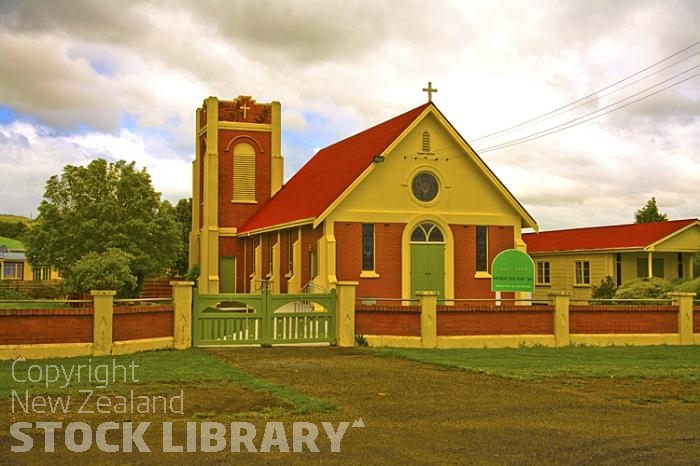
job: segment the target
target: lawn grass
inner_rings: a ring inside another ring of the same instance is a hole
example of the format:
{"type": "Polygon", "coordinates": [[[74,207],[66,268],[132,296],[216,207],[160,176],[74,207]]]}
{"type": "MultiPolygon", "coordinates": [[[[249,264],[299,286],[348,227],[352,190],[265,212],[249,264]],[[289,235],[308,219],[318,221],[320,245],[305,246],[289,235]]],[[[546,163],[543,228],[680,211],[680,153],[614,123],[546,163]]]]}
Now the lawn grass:
{"type": "Polygon", "coordinates": [[[78,394],[80,390],[91,390],[103,385],[106,377],[109,391],[137,390],[141,393],[160,393],[166,388],[192,384],[202,387],[224,383],[236,384],[248,390],[266,393],[291,406],[294,413],[300,414],[322,412],[333,412],[336,408],[334,404],[328,400],[308,396],[291,388],[275,384],[259,379],[228,365],[216,357],[202,350],[190,349],[183,351],[168,350],[148,352],[119,356],[87,357],[23,361],[17,362],[14,367],[14,374],[17,379],[29,379],[29,366],[40,366],[31,370],[31,378],[37,379],[41,370],[45,376],[39,383],[14,381],[12,369],[13,361],[0,361],[0,399],[9,399],[13,389],[18,392],[28,390],[33,394],[60,395],[78,394]],[[59,381],[46,385],[47,366],[58,366],[58,371],[63,366],[68,373],[73,368],[75,372],[68,386],[61,388],[66,384],[64,375],[59,375],[59,381]],[[78,365],[92,366],[92,381],[88,377],[88,368],[81,369],[81,379],[77,380],[78,365]],[[95,369],[101,365],[107,365],[106,369],[95,369]],[[114,365],[118,365],[116,371],[112,374],[114,365]],[[132,376],[131,364],[135,365],[132,376]],[[127,370],[119,368],[123,365],[127,370]]]}
{"type": "Polygon", "coordinates": [[[369,350],[381,356],[405,359],[442,366],[451,367],[508,378],[526,380],[537,380],[552,377],[609,378],[621,378],[636,377],[652,379],[669,378],[692,381],[700,381],[700,346],[618,346],[616,347],[578,347],[548,348],[544,347],[493,349],[419,349],[373,348],[369,350]]]}

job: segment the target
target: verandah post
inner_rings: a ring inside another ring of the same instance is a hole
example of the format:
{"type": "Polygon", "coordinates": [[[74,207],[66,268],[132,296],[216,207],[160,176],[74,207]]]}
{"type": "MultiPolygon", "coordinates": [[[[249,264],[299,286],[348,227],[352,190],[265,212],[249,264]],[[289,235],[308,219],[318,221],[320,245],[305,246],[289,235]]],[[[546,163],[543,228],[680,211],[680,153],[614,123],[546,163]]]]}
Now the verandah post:
{"type": "Polygon", "coordinates": [[[336,284],[337,299],[336,316],[336,344],[340,347],[352,347],[355,343],[355,310],[356,288],[360,282],[354,281],[341,281],[336,284]]]}
{"type": "Polygon", "coordinates": [[[415,293],[418,296],[421,309],[420,321],[422,345],[423,348],[437,348],[437,324],[436,313],[438,292],[434,291],[419,291],[415,293]]]}
{"type": "Polygon", "coordinates": [[[571,294],[568,292],[554,292],[547,295],[554,299],[554,312],[553,321],[555,346],[559,347],[568,346],[570,343],[570,300],[571,294]]]}
{"type": "Polygon", "coordinates": [[[92,290],[94,313],[93,318],[93,349],[92,354],[96,356],[103,355],[109,355],[112,351],[113,327],[113,301],[117,291],[105,290],[92,290]]]}
{"type": "Polygon", "coordinates": [[[696,293],[690,292],[674,292],[668,294],[673,300],[674,305],[678,306],[678,325],[679,345],[692,345],[694,341],[693,332],[693,299],[696,295],[696,293]]]}
{"type": "Polygon", "coordinates": [[[173,337],[174,347],[177,349],[186,349],[192,347],[192,317],[193,281],[171,281],[173,306],[173,337]]]}

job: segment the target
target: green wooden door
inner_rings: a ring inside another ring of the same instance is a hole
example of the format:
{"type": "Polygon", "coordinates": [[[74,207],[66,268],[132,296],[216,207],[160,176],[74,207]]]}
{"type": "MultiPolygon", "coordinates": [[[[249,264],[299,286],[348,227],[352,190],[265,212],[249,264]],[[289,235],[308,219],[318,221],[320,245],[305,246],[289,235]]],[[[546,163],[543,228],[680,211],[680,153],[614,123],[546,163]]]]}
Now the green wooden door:
{"type": "Polygon", "coordinates": [[[220,274],[219,293],[236,293],[236,257],[220,257],[220,274]]]}
{"type": "Polygon", "coordinates": [[[444,298],[445,276],[445,266],[444,261],[445,249],[445,245],[441,243],[420,243],[416,244],[411,244],[411,292],[414,297],[417,291],[438,291],[438,298],[444,298]]]}

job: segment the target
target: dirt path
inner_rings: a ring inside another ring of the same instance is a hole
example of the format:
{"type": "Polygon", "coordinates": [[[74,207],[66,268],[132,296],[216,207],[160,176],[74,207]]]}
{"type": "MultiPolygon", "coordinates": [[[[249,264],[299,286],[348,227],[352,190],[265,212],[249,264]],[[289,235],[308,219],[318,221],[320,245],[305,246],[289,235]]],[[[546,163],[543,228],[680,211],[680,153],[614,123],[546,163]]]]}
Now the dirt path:
{"type": "MultiPolygon", "coordinates": [[[[245,371],[274,382],[290,386],[309,394],[332,399],[339,407],[338,413],[305,417],[310,422],[363,420],[365,429],[349,429],[341,444],[341,453],[330,453],[319,444],[322,452],[316,456],[325,464],[556,464],[699,464],[700,457],[700,386],[674,381],[608,381],[552,380],[545,382],[525,382],[508,380],[411,362],[377,357],[364,351],[333,348],[212,349],[212,353],[245,371]]],[[[304,463],[313,458],[291,455],[285,461],[304,463]]],[[[261,464],[267,461],[265,455],[259,455],[261,464]]]]}
{"type": "Polygon", "coordinates": [[[673,380],[598,380],[558,379],[541,382],[515,381],[407,361],[387,359],[360,349],[294,348],[237,348],[208,350],[213,354],[232,365],[259,378],[334,402],[339,410],[325,414],[290,414],[290,406],[266,393],[253,392],[227,382],[176,384],[160,388],[158,394],[170,396],[184,392],[184,415],[92,414],[26,415],[13,409],[9,399],[0,400],[0,464],[204,464],[322,464],[326,465],[383,464],[547,464],[615,464],[700,464],[700,384],[673,380]],[[231,452],[230,430],[220,452],[202,452],[201,430],[208,421],[229,430],[232,422],[247,422],[255,426],[254,447],[260,451],[267,423],[276,422],[283,427],[285,440],[293,450],[293,427],[295,422],[313,423],[318,429],[317,454],[304,447],[302,453],[283,453],[274,445],[269,453],[231,452]],[[81,454],[67,450],[64,430],[56,431],[56,452],[46,452],[41,429],[29,430],[35,440],[34,449],[25,453],[10,453],[10,446],[20,443],[9,434],[11,423],[22,421],[85,422],[95,429],[99,423],[114,422],[123,430],[110,430],[105,441],[119,450],[108,454],[94,446],[81,454]],[[124,452],[122,445],[124,422],[137,426],[141,421],[152,423],[142,437],[152,452],[124,452]],[[200,429],[194,437],[197,453],[164,452],[164,422],[173,422],[172,445],[183,447],[188,443],[186,428],[190,423],[200,429]],[[348,427],[340,443],[340,452],[333,453],[321,422],[331,422],[334,430],[343,422],[353,423],[361,418],[364,428],[348,427]]]}

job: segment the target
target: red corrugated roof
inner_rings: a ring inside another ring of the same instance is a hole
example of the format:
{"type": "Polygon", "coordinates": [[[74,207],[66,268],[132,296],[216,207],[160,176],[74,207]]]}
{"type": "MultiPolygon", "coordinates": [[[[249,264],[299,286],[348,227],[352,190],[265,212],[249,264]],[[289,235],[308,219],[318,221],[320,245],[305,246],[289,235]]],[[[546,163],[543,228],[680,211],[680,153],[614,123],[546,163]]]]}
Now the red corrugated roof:
{"type": "Polygon", "coordinates": [[[427,103],[380,124],[325,148],[320,151],[313,157],[270,199],[240,228],[238,232],[247,232],[318,217],[356,180],[373,161],[374,157],[381,154],[431,103],[427,103]]]}
{"type": "Polygon", "coordinates": [[[551,231],[536,233],[528,233],[521,235],[527,246],[528,253],[537,253],[588,250],[607,250],[637,248],[644,248],[676,232],[693,223],[698,223],[697,218],[671,221],[648,223],[593,227],[551,231]]]}

